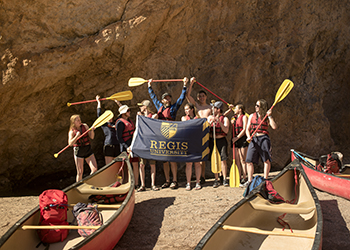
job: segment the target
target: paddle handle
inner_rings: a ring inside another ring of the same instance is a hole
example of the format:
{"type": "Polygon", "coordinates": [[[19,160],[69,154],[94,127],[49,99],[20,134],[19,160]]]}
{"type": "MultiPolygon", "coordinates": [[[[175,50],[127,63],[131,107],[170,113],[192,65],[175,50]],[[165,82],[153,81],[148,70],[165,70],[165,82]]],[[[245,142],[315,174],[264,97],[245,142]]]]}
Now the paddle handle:
{"type": "Polygon", "coordinates": [[[100,228],[100,226],[84,226],[66,225],[53,225],[49,226],[35,225],[26,225],[22,226],[23,231],[24,230],[33,229],[96,229],[96,230],[100,228]]]}
{"type": "MultiPolygon", "coordinates": [[[[68,145],[60,151],[58,153],[54,154],[55,159],[56,158],[63,152],[68,148],[71,146],[69,145],[68,145]]],[[[87,130],[76,139],[76,141],[78,140],[89,132],[93,127],[91,127],[91,128],[87,130]]]]}
{"type": "MultiPolygon", "coordinates": [[[[255,135],[258,130],[267,117],[269,115],[266,114],[265,116],[261,121],[258,126],[250,137],[251,138],[255,135]]],[[[272,110],[274,106],[274,105],[269,109],[272,110]]]]}
{"type": "MultiPolygon", "coordinates": [[[[75,105],[87,103],[96,102],[97,100],[96,99],[94,100],[90,100],[78,102],[72,103],[67,103],[67,106],[70,107],[71,105],[75,105]]],[[[100,98],[99,100],[102,101],[103,100],[107,100],[107,98],[100,98]]]]}
{"type": "Polygon", "coordinates": [[[305,162],[309,164],[310,167],[314,168],[315,166],[302,156],[293,149],[290,150],[295,154],[293,155],[295,155],[300,158],[305,162]]]}

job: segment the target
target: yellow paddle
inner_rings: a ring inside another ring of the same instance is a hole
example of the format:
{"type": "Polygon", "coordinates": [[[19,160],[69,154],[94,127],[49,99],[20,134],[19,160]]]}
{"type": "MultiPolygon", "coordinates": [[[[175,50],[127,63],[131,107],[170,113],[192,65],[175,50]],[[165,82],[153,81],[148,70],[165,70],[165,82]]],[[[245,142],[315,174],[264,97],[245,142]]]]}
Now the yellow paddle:
{"type": "MultiPolygon", "coordinates": [[[[139,86],[143,84],[144,83],[148,82],[149,81],[142,78],[136,77],[133,78],[130,78],[128,82],[128,86],[131,87],[139,86]]],[[[183,82],[183,79],[168,79],[166,80],[153,80],[153,82],[183,82]]]]}
{"type": "Polygon", "coordinates": [[[214,144],[212,153],[211,158],[211,169],[213,173],[220,173],[221,171],[221,156],[219,152],[218,151],[216,144],[215,125],[213,128],[213,136],[214,144]]]}
{"type": "MultiPolygon", "coordinates": [[[[293,82],[288,79],[287,79],[283,81],[283,82],[279,88],[276,94],[274,103],[270,109],[272,110],[275,105],[286,97],[291,90],[294,86],[293,82]]],[[[262,123],[263,123],[267,116],[267,113],[264,118],[263,118],[258,126],[253,133],[250,138],[252,138],[260,127],[262,123]]]]}
{"type": "MultiPolygon", "coordinates": [[[[91,127],[77,138],[77,140],[78,140],[86,134],[91,130],[94,128],[97,128],[101,126],[107,122],[111,119],[112,119],[114,115],[112,111],[108,110],[107,110],[99,117],[98,117],[91,127]]],[[[54,154],[55,159],[56,158],[64,151],[70,146],[68,145],[60,151],[58,153],[54,154]]]]}
{"type": "Polygon", "coordinates": [[[233,142],[233,162],[230,171],[230,187],[239,187],[240,181],[240,176],[238,168],[235,161],[235,145],[233,142]]]}
{"type": "MultiPolygon", "coordinates": [[[[131,100],[133,97],[133,95],[131,91],[124,91],[116,93],[109,97],[105,98],[100,98],[100,101],[105,100],[113,100],[124,101],[131,100]]],[[[83,102],[67,103],[67,105],[68,107],[72,105],[82,104],[85,103],[96,102],[96,98],[95,100],[81,101],[83,102]]]]}

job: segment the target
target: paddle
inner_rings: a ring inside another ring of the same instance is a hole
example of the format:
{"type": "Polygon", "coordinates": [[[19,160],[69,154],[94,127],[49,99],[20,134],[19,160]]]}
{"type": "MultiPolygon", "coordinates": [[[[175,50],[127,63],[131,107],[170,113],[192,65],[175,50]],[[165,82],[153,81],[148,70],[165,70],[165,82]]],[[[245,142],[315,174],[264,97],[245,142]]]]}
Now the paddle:
{"type": "Polygon", "coordinates": [[[221,156],[219,152],[218,151],[216,144],[215,125],[213,128],[213,138],[214,142],[213,149],[211,157],[211,169],[214,174],[216,173],[220,173],[221,171],[221,156]]]}
{"type": "MultiPolygon", "coordinates": [[[[124,91],[116,93],[109,97],[105,98],[100,98],[100,101],[105,100],[113,100],[124,101],[131,100],[133,97],[133,95],[131,91],[124,91]]],[[[74,105],[86,103],[96,102],[98,100],[94,99],[96,100],[90,100],[79,102],[71,103],[67,103],[67,106],[70,107],[72,105],[74,105]]]]}
{"type": "Polygon", "coordinates": [[[232,165],[230,171],[230,187],[239,187],[240,181],[240,176],[238,168],[235,161],[235,145],[233,142],[233,160],[232,165]]]}
{"type": "Polygon", "coordinates": [[[301,159],[306,163],[310,166],[309,167],[315,168],[315,166],[302,156],[293,149],[291,149],[291,153],[292,151],[294,155],[301,159]]]}
{"type": "Polygon", "coordinates": [[[23,231],[24,230],[33,229],[68,229],[96,229],[96,230],[100,228],[102,226],[84,226],[66,225],[26,225],[22,226],[23,231]]]}
{"type": "MultiPolygon", "coordinates": [[[[91,130],[94,128],[97,128],[101,126],[107,122],[111,119],[112,119],[114,115],[112,111],[108,110],[107,110],[99,117],[98,117],[91,127],[77,138],[77,140],[78,140],[86,134],[91,130]]],[[[69,147],[71,146],[69,145],[68,145],[60,151],[58,153],[54,154],[55,159],[56,158],[64,151],[69,147]]]]}
{"type": "MultiPolygon", "coordinates": [[[[293,82],[288,79],[287,79],[285,80],[284,80],[277,92],[275,97],[275,101],[270,109],[271,111],[275,105],[286,97],[293,87],[294,86],[293,82]]],[[[258,126],[250,137],[251,138],[253,137],[260,127],[262,123],[263,123],[267,116],[267,113],[264,118],[263,118],[258,126]]]]}
{"type": "MultiPolygon", "coordinates": [[[[144,83],[148,82],[149,81],[142,78],[136,77],[133,78],[130,78],[128,82],[128,86],[131,87],[139,86],[143,84],[144,83]]],[[[168,79],[166,80],[153,80],[153,82],[183,82],[183,79],[168,79]]]]}

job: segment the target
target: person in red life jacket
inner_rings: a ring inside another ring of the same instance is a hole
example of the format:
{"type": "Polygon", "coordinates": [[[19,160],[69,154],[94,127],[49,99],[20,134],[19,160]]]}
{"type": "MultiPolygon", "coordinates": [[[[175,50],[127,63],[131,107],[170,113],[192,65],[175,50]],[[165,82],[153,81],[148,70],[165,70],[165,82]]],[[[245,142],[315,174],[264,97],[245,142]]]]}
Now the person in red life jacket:
{"type": "MultiPolygon", "coordinates": [[[[211,125],[210,130],[211,130],[210,134],[209,145],[210,151],[212,152],[214,144],[213,135],[213,130],[215,129],[216,144],[217,146],[218,152],[220,152],[221,160],[221,166],[223,178],[223,185],[228,188],[229,184],[227,178],[227,163],[226,161],[228,157],[227,150],[227,143],[226,136],[229,131],[230,125],[229,119],[223,115],[222,110],[223,106],[223,102],[218,101],[213,104],[213,115],[210,115],[207,119],[210,125],[211,125]]],[[[218,174],[215,174],[215,180],[213,186],[216,189],[220,184],[218,178],[218,174]]],[[[211,158],[211,153],[210,156],[211,158]]]]}
{"type": "MultiPolygon", "coordinates": [[[[101,126],[105,136],[103,151],[105,156],[105,164],[109,164],[112,160],[120,154],[120,145],[117,139],[116,135],[115,122],[113,118],[101,126]]],[[[101,107],[100,96],[98,95],[96,96],[97,106],[97,117],[100,117],[101,113],[101,107]]],[[[115,100],[117,103],[121,105],[118,101],[115,100]]]]}
{"type": "MultiPolygon", "coordinates": [[[[186,190],[189,191],[191,190],[191,186],[190,181],[191,183],[192,169],[192,165],[193,163],[195,167],[196,183],[195,190],[200,190],[201,188],[200,182],[201,172],[201,166],[199,162],[186,162],[186,180],[187,178],[186,190]]],[[[195,106],[191,103],[187,103],[184,107],[185,112],[185,116],[182,116],[181,121],[186,121],[199,118],[195,111],[195,106]]]]}
{"type": "MultiPolygon", "coordinates": [[[[156,163],[154,160],[141,158],[140,161],[140,175],[141,185],[139,189],[136,191],[140,192],[142,191],[146,191],[145,184],[145,166],[148,162],[151,168],[151,189],[154,191],[159,191],[159,188],[155,185],[156,169],[156,163]]],[[[157,119],[158,118],[157,114],[154,114],[150,109],[151,104],[149,100],[144,100],[140,103],[138,103],[140,110],[137,114],[140,115],[145,116],[149,118],[157,119]]]]}
{"type": "MultiPolygon", "coordinates": [[[[173,97],[168,93],[163,93],[161,101],[158,100],[152,88],[152,84],[153,80],[151,78],[148,82],[148,91],[151,98],[155,106],[158,111],[157,116],[158,114],[158,119],[163,120],[168,120],[173,121],[176,119],[176,115],[178,110],[182,104],[185,98],[186,90],[186,86],[188,82],[188,78],[186,76],[183,80],[183,88],[180,96],[174,104],[171,103],[173,97]]],[[[174,182],[170,183],[170,171],[168,162],[163,162],[163,168],[165,176],[166,182],[162,186],[163,189],[169,187],[172,189],[178,189],[177,174],[177,162],[170,162],[173,177],[173,181],[174,182]]]]}
{"type": "Polygon", "coordinates": [[[77,182],[81,180],[83,176],[84,164],[84,158],[91,170],[91,174],[97,171],[97,163],[94,155],[92,151],[90,143],[90,139],[94,139],[94,127],[81,138],[77,140],[79,136],[83,134],[86,131],[90,129],[87,124],[81,122],[81,119],[79,115],[72,115],[70,119],[70,128],[68,134],[68,144],[73,147],[74,154],[74,158],[77,171],[76,180],[77,182]]]}
{"type": "Polygon", "coordinates": [[[277,129],[277,125],[272,117],[272,111],[267,109],[268,107],[267,102],[263,99],[261,99],[256,102],[255,109],[255,113],[252,113],[249,117],[247,127],[246,129],[247,141],[250,142],[248,149],[246,160],[248,177],[248,181],[242,185],[245,187],[252,181],[254,172],[254,163],[258,164],[260,156],[264,164],[264,178],[267,179],[270,171],[271,165],[271,144],[268,131],[269,126],[273,129],[277,129]],[[258,129],[253,138],[251,136],[267,113],[268,117],[262,124],[258,129]]]}
{"type": "MultiPolygon", "coordinates": [[[[116,128],[117,140],[119,141],[120,145],[120,150],[121,152],[126,151],[124,152],[129,152],[128,148],[130,147],[132,140],[133,135],[135,130],[135,126],[133,122],[131,121],[130,116],[130,110],[128,106],[126,105],[122,105],[119,109],[119,117],[116,122],[116,128]]],[[[138,157],[133,157],[129,159],[132,164],[135,181],[135,185],[137,189],[139,186],[139,169],[138,165],[139,159],[138,157]]]]}
{"type": "MultiPolygon", "coordinates": [[[[196,81],[195,77],[192,77],[190,81],[190,85],[186,94],[186,98],[188,102],[194,104],[197,110],[199,118],[206,118],[210,115],[212,111],[212,107],[211,105],[207,103],[207,94],[204,90],[200,90],[197,94],[197,103],[191,95],[191,93],[193,85],[196,81]]],[[[201,166],[201,184],[205,184],[205,162],[200,162],[201,166]]]]}

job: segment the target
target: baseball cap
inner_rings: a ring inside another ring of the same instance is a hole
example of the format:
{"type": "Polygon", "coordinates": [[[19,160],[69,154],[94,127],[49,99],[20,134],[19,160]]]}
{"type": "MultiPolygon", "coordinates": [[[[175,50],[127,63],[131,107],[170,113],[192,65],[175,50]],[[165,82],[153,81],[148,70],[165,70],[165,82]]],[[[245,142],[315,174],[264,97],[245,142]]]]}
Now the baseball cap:
{"type": "Polygon", "coordinates": [[[222,109],[223,104],[224,103],[220,101],[216,101],[213,106],[214,107],[220,109],[222,109]]]}
{"type": "Polygon", "coordinates": [[[149,107],[151,103],[150,102],[149,100],[144,100],[140,103],[138,103],[138,106],[144,106],[149,107]]]}
{"type": "Polygon", "coordinates": [[[120,115],[123,114],[128,113],[126,112],[130,109],[129,108],[127,105],[123,105],[119,108],[118,112],[119,110],[120,115]]]}
{"type": "Polygon", "coordinates": [[[162,95],[162,100],[167,96],[173,97],[168,93],[167,92],[162,95]]]}

